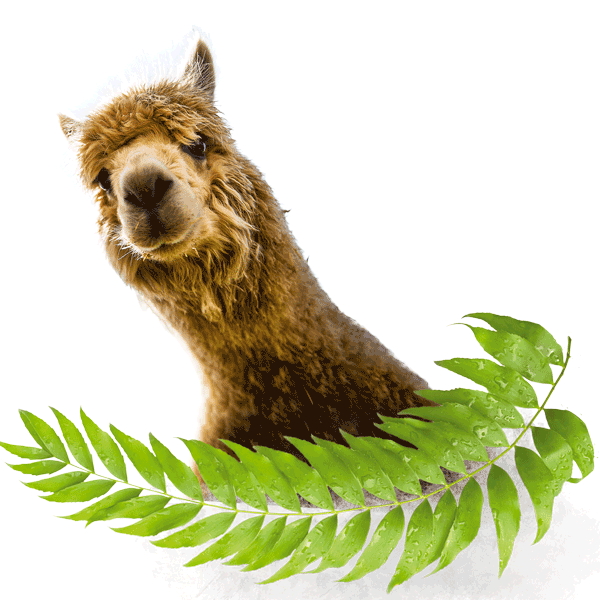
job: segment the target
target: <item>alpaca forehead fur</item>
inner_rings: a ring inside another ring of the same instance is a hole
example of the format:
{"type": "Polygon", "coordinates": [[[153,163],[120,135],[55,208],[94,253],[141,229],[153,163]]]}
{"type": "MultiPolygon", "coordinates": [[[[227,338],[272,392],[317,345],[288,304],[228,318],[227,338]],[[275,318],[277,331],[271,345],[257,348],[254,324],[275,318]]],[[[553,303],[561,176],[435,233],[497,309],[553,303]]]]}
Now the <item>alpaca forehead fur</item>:
{"type": "Polygon", "coordinates": [[[320,286],[305,261],[285,221],[285,215],[257,168],[237,151],[229,132],[213,103],[214,73],[209,51],[201,41],[181,80],[136,87],[116,97],[80,123],[61,116],[63,132],[77,141],[82,180],[95,191],[100,210],[100,227],[110,262],[124,280],[141,294],[163,319],[180,333],[202,368],[209,393],[201,439],[232,453],[220,440],[231,440],[247,446],[258,444],[294,452],[284,435],[310,439],[311,434],[341,442],[340,428],[352,434],[389,437],[373,425],[379,413],[392,415],[409,406],[429,403],[413,393],[428,384],[396,359],[376,338],[338,310],[320,286]],[[181,253],[162,260],[138,248],[127,237],[122,217],[125,205],[120,178],[138,152],[157,159],[171,174],[178,185],[193,189],[196,217],[185,223],[194,234],[181,253]],[[196,161],[181,150],[200,136],[207,141],[204,159],[196,161]],[[102,169],[108,169],[114,190],[99,189],[97,177],[102,169]]]}
{"type": "Polygon", "coordinates": [[[83,180],[90,188],[100,170],[115,151],[139,136],[151,133],[166,135],[179,144],[187,144],[194,140],[199,132],[204,132],[211,138],[226,146],[232,143],[227,129],[218,116],[218,112],[211,103],[205,100],[190,84],[168,82],[164,81],[153,85],[145,89],[134,89],[130,93],[119,96],[107,105],[89,116],[81,126],[79,154],[83,180]]]}

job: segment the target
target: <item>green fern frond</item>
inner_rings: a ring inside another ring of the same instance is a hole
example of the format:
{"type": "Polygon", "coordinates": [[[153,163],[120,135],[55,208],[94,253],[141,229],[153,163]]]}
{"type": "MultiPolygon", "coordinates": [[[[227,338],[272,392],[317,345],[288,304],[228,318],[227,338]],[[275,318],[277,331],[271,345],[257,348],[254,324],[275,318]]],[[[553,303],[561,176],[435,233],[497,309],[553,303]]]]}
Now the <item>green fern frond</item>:
{"type": "Polygon", "coordinates": [[[341,431],[347,446],[316,438],[306,440],[287,438],[311,464],[307,464],[290,454],[261,446],[251,449],[223,440],[239,459],[197,440],[182,440],[218,503],[208,503],[192,470],[150,433],[150,448],[111,425],[109,434],[93,422],[82,410],[80,416],[91,450],[79,428],[59,411],[52,408],[63,437],[42,419],[22,409],[20,415],[37,447],[0,443],[6,451],[28,462],[8,466],[24,474],[43,478],[25,484],[50,502],[95,502],[63,518],[87,523],[117,519],[134,519],[132,524],[112,529],[120,533],[158,538],[151,543],[166,548],[204,548],[184,565],[190,567],[229,557],[228,565],[245,565],[242,571],[252,571],[289,557],[279,570],[261,583],[266,584],[300,573],[317,573],[330,568],[342,568],[358,554],[357,564],[338,581],[354,581],[381,567],[402,540],[405,527],[404,505],[417,503],[406,528],[403,552],[387,589],[392,589],[437,561],[433,573],[446,567],[475,539],[480,526],[484,494],[473,476],[486,468],[489,504],[497,532],[500,576],[507,566],[519,529],[521,513],[515,482],[496,462],[514,448],[516,469],[533,503],[538,525],[536,544],[550,528],[554,500],[566,482],[577,483],[593,471],[593,446],[584,422],[568,410],[546,409],[546,404],[563,375],[570,358],[570,338],[566,354],[549,333],[538,324],[488,313],[473,313],[465,316],[485,321],[493,330],[468,325],[483,349],[496,360],[459,358],[436,363],[487,389],[421,390],[419,395],[439,405],[406,409],[397,417],[381,417],[380,429],[417,449],[386,439],[353,436],[341,431]],[[372,508],[389,508],[368,540],[372,508]],[[125,457],[148,485],[144,487],[128,482],[125,457]],[[541,406],[529,381],[552,386],[541,406]],[[530,429],[537,453],[517,444],[530,429]],[[330,490],[352,505],[351,509],[335,507],[330,490]],[[510,445],[502,428],[523,430],[510,445]],[[538,409],[527,424],[517,407],[538,409]],[[375,506],[365,503],[364,489],[383,501],[375,506]],[[92,449],[110,475],[96,472],[92,449]],[[533,425],[542,410],[547,418],[548,428],[533,425]],[[447,482],[440,466],[460,475],[447,482]],[[465,460],[484,464],[468,474],[465,460]],[[338,534],[338,516],[352,514],[338,534]],[[303,512],[299,498],[306,500],[317,508],[303,512]],[[487,447],[506,448],[491,460],[487,447]],[[457,504],[451,491],[464,484],[457,504]],[[572,477],[573,461],[578,465],[582,477],[572,477]],[[167,478],[181,495],[167,492],[167,478]],[[267,495],[281,511],[268,510],[267,495]],[[203,517],[205,505],[220,511],[203,517]],[[429,500],[444,491],[433,510],[429,500]],[[555,379],[550,365],[562,368],[555,379]],[[319,565],[311,571],[306,568],[320,559],[319,565]],[[70,466],[69,472],[52,475],[70,466]]]}

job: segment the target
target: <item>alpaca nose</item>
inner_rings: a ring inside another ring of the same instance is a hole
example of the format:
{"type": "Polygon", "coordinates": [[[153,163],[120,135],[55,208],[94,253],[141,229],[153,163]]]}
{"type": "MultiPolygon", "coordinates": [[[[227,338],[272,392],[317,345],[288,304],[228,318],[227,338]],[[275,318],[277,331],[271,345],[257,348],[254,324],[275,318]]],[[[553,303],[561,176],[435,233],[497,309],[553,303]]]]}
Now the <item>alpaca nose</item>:
{"type": "Polygon", "coordinates": [[[124,172],[121,179],[124,200],[127,204],[150,211],[154,209],[164,198],[168,191],[174,183],[173,179],[169,172],[157,161],[152,159],[146,159],[148,160],[138,161],[124,172]]]}

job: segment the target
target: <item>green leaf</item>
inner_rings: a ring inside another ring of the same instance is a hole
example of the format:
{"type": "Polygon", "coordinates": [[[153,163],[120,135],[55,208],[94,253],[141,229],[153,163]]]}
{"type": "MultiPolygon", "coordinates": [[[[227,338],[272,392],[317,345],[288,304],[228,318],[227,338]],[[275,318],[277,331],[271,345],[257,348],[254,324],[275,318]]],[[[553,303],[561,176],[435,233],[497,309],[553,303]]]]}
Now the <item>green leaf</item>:
{"type": "Polygon", "coordinates": [[[469,546],[476,536],[480,526],[482,506],[483,504],[483,494],[479,485],[475,479],[471,478],[465,486],[461,494],[458,507],[455,518],[445,543],[438,566],[433,572],[436,572],[448,566],[456,557],[459,553],[469,546]]]}
{"type": "Polygon", "coordinates": [[[201,475],[206,485],[218,500],[231,507],[236,508],[236,495],[228,472],[222,457],[226,453],[203,442],[195,440],[187,440],[180,438],[186,445],[198,467],[201,475]]]}
{"type": "Polygon", "coordinates": [[[363,511],[354,516],[346,525],[335,539],[327,554],[326,554],[318,567],[310,573],[317,573],[329,568],[338,568],[343,566],[362,549],[367,537],[371,520],[371,511],[363,511]]]}
{"type": "Polygon", "coordinates": [[[296,512],[300,512],[301,508],[297,495],[286,478],[266,456],[257,453],[239,444],[226,440],[222,440],[226,445],[234,451],[242,463],[253,475],[269,496],[278,504],[283,507],[296,512]]]}
{"type": "Polygon", "coordinates": [[[499,576],[501,576],[511,556],[515,539],[519,530],[521,513],[519,503],[518,492],[510,476],[502,469],[494,464],[489,471],[487,483],[489,502],[496,528],[499,553],[499,576]]]}
{"type": "Polygon", "coordinates": [[[158,495],[146,495],[122,501],[104,509],[96,511],[90,521],[102,521],[120,518],[143,518],[155,513],[163,508],[169,502],[170,498],[166,496],[158,495]]]}
{"type": "Polygon", "coordinates": [[[116,528],[111,528],[116,532],[140,536],[153,536],[170,529],[184,525],[197,515],[201,508],[201,505],[193,503],[182,503],[170,506],[143,518],[136,523],[124,527],[116,528]]]}
{"type": "MultiPolygon", "coordinates": [[[[414,407],[401,411],[401,415],[409,414],[433,421],[438,421],[451,423],[464,430],[475,434],[481,443],[487,446],[504,447],[509,445],[506,437],[500,426],[492,420],[467,406],[457,403],[446,403],[440,406],[430,406],[414,407]]],[[[384,417],[385,422],[397,422],[402,419],[384,417]]]]}
{"type": "Polygon", "coordinates": [[[268,512],[265,492],[251,471],[243,464],[233,457],[223,452],[220,457],[228,472],[229,476],[237,497],[251,506],[266,512],[268,512]]]}
{"type": "Polygon", "coordinates": [[[330,548],[334,540],[337,526],[337,515],[331,515],[318,523],[307,535],[295,551],[290,560],[273,575],[260,583],[262,584],[271,583],[291,576],[299,573],[312,562],[323,556],[330,548]]]}
{"type": "Polygon", "coordinates": [[[438,559],[441,555],[447,540],[456,516],[457,508],[456,502],[451,491],[447,490],[438,502],[433,515],[433,532],[431,544],[426,561],[428,566],[438,559]]]}
{"type": "Polygon", "coordinates": [[[409,467],[415,474],[418,479],[436,484],[445,485],[446,481],[442,470],[435,460],[425,453],[413,448],[403,448],[400,455],[409,467]]]}
{"type": "Polygon", "coordinates": [[[53,460],[44,460],[25,464],[8,464],[9,467],[22,473],[30,475],[36,475],[51,474],[64,468],[66,464],[62,462],[53,460]]]}
{"type": "Polygon", "coordinates": [[[447,403],[458,403],[469,407],[483,415],[491,419],[503,428],[521,428],[525,426],[522,416],[514,405],[490,393],[468,389],[460,388],[451,390],[419,390],[414,393],[424,398],[440,404],[447,403]]]}
{"type": "Polygon", "coordinates": [[[348,467],[338,458],[326,449],[297,438],[286,436],[285,438],[297,448],[308,460],[311,464],[319,473],[330,488],[342,498],[355,505],[364,506],[364,496],[360,482],[348,467]]]}
{"type": "Polygon", "coordinates": [[[284,529],[287,517],[284,516],[272,521],[260,531],[256,538],[249,545],[238,552],[232,559],[225,563],[228,565],[239,565],[248,564],[271,549],[281,536],[284,529]]]}
{"type": "Polygon", "coordinates": [[[529,380],[541,383],[552,384],[553,380],[552,374],[547,357],[537,350],[532,343],[518,335],[501,331],[492,331],[484,328],[476,327],[465,324],[474,334],[477,340],[486,352],[491,355],[502,364],[518,372],[529,380]]]}
{"type": "Polygon", "coordinates": [[[85,502],[103,495],[109,491],[115,483],[114,481],[101,479],[77,484],[76,484],[56,492],[48,496],[43,496],[43,499],[54,502],[85,502]]]}
{"type": "Polygon", "coordinates": [[[67,473],[35,482],[25,483],[26,486],[43,492],[56,492],[75,484],[83,482],[90,474],[85,472],[77,471],[67,473]]]}
{"type": "Polygon", "coordinates": [[[143,443],[127,435],[112,425],[110,425],[110,430],[117,441],[121,446],[136,469],[147,482],[152,486],[164,492],[166,491],[164,473],[158,460],[143,443]]]}
{"type": "Polygon", "coordinates": [[[26,427],[36,442],[40,445],[42,449],[46,450],[55,457],[64,462],[69,462],[69,458],[62,442],[54,430],[44,421],[35,415],[25,410],[19,410],[20,415],[26,427]]]}
{"type": "Polygon", "coordinates": [[[375,425],[382,430],[399,438],[409,442],[414,445],[420,450],[428,454],[433,458],[441,465],[452,471],[459,473],[466,473],[465,466],[461,456],[454,448],[450,447],[445,439],[428,423],[414,419],[404,418],[375,425]]]}
{"type": "Polygon", "coordinates": [[[572,483],[576,483],[580,481],[592,472],[594,467],[594,450],[588,430],[584,422],[578,417],[569,411],[565,410],[551,409],[546,409],[545,413],[550,429],[558,433],[565,439],[572,449],[574,459],[582,474],[582,478],[570,478],[568,481],[572,483]]]}
{"type": "Polygon", "coordinates": [[[562,349],[551,334],[545,329],[539,325],[533,322],[517,320],[507,316],[501,316],[489,313],[472,313],[464,316],[483,320],[496,329],[521,336],[533,344],[537,350],[547,358],[549,362],[560,366],[564,366],[562,349]]]}
{"type": "Polygon", "coordinates": [[[84,412],[82,408],[80,412],[82,423],[89,439],[98,456],[106,468],[112,475],[121,480],[127,482],[127,476],[125,464],[123,457],[116,443],[107,432],[101,430],[84,412]]]}
{"type": "Polygon", "coordinates": [[[264,514],[250,519],[245,520],[190,561],[183,566],[189,567],[196,566],[217,559],[224,558],[239,551],[247,545],[251,543],[258,534],[264,520],[264,514]]]}
{"type": "MultiPolygon", "coordinates": [[[[404,492],[420,496],[422,492],[419,478],[430,481],[425,474],[421,475],[414,472],[411,461],[410,449],[399,445],[391,440],[371,437],[355,437],[343,432],[342,434],[351,447],[362,453],[369,453],[376,461],[395,487],[404,492]]],[[[439,473],[443,483],[445,482],[438,465],[424,454],[419,452],[419,456],[424,456],[424,461],[429,460],[434,470],[439,473]]],[[[428,471],[430,477],[432,472],[428,471]]]]}
{"type": "Polygon", "coordinates": [[[260,446],[256,446],[255,450],[266,456],[271,460],[274,464],[286,477],[293,487],[295,491],[308,501],[318,507],[330,510],[334,510],[334,506],[329,489],[323,479],[316,470],[289,453],[260,446]]]}
{"type": "Polygon", "coordinates": [[[77,462],[85,468],[93,472],[94,468],[92,456],[86,443],[82,435],[72,422],[63,415],[57,409],[51,408],[56,417],[64,437],[71,452],[77,462]]]}
{"type": "Polygon", "coordinates": [[[464,461],[488,462],[489,458],[485,447],[479,440],[475,433],[462,429],[451,423],[443,421],[433,423],[434,429],[450,443],[459,453],[464,461]]]}
{"type": "Polygon", "coordinates": [[[387,588],[388,593],[397,585],[401,584],[426,567],[428,563],[428,558],[432,543],[433,525],[433,514],[429,503],[427,498],[418,505],[413,513],[408,525],[404,550],[395,572],[387,588]]]}
{"type": "Polygon", "coordinates": [[[513,370],[486,359],[476,359],[456,358],[442,361],[434,361],[437,365],[463,376],[486,388],[491,393],[511,403],[516,406],[528,408],[537,408],[538,404],[536,394],[532,387],[523,377],[513,370]]]}
{"type": "Polygon", "coordinates": [[[384,473],[370,453],[360,452],[352,448],[345,447],[327,440],[321,440],[318,438],[314,438],[315,442],[320,446],[329,450],[346,464],[358,478],[362,488],[368,491],[378,497],[387,500],[396,501],[396,493],[393,485],[389,477],[384,473]]]}
{"type": "Polygon", "coordinates": [[[77,521],[90,521],[96,513],[117,504],[138,496],[142,491],[139,489],[128,488],[116,492],[110,495],[80,511],[71,515],[60,517],[62,518],[77,521]]]}
{"type": "Polygon", "coordinates": [[[190,498],[203,501],[202,489],[196,476],[190,467],[175,457],[166,446],[165,446],[150,433],[149,438],[153,451],[160,463],[162,468],[169,479],[177,489],[190,498]]]}
{"type": "Polygon", "coordinates": [[[257,557],[254,561],[241,570],[243,571],[249,571],[261,568],[275,561],[280,560],[290,555],[299,545],[308,533],[312,517],[309,516],[304,518],[298,519],[291,523],[286,525],[279,539],[271,549],[257,557]]]}
{"type": "Polygon", "coordinates": [[[573,453],[571,448],[565,439],[555,431],[548,429],[533,426],[531,429],[535,446],[542,459],[552,474],[554,479],[554,492],[555,496],[559,494],[565,481],[571,478],[573,462],[573,453]]]}
{"type": "Polygon", "coordinates": [[[236,517],[236,513],[231,511],[225,511],[209,516],[165,538],[150,542],[158,547],[171,548],[192,547],[201,545],[210,540],[223,534],[230,526],[236,517]]]}
{"type": "Polygon", "coordinates": [[[2,447],[9,452],[21,458],[33,460],[47,458],[53,456],[48,452],[41,448],[25,446],[13,445],[1,442],[0,443],[0,447],[2,447]]]}
{"type": "Polygon", "coordinates": [[[45,445],[44,442],[38,433],[28,417],[29,413],[23,410],[19,410],[20,416],[26,428],[32,437],[42,449],[46,451],[49,455],[53,455],[45,445]]]}
{"type": "Polygon", "coordinates": [[[398,544],[402,536],[404,528],[404,514],[401,506],[397,506],[386,514],[376,529],[369,543],[359,558],[357,563],[353,569],[345,576],[337,581],[344,582],[353,581],[360,578],[382,566],[387,560],[392,551],[398,544]]]}
{"type": "Polygon", "coordinates": [[[531,498],[537,518],[538,532],[534,544],[541,540],[549,528],[551,522],[554,497],[554,477],[543,461],[536,453],[526,447],[515,446],[515,463],[520,476],[531,498]]]}

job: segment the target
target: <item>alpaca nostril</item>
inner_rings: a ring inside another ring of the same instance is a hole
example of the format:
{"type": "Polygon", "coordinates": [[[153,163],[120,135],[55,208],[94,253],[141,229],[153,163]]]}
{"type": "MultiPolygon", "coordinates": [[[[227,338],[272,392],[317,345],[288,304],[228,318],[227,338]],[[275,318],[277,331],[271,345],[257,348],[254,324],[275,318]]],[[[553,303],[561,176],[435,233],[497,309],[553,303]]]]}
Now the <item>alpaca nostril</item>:
{"type": "Polygon", "coordinates": [[[174,182],[172,178],[161,170],[154,168],[144,168],[142,169],[133,169],[125,173],[122,179],[123,198],[126,203],[139,208],[143,208],[147,210],[152,210],[162,201],[174,182]]]}
{"type": "Polygon", "coordinates": [[[125,202],[134,206],[138,207],[143,208],[144,205],[142,199],[137,196],[136,194],[129,192],[131,193],[126,194],[124,197],[125,202]]]}
{"type": "Polygon", "coordinates": [[[159,175],[155,181],[154,188],[154,198],[158,199],[157,202],[159,202],[164,198],[166,194],[173,184],[173,180],[170,178],[164,178],[159,175]]]}

